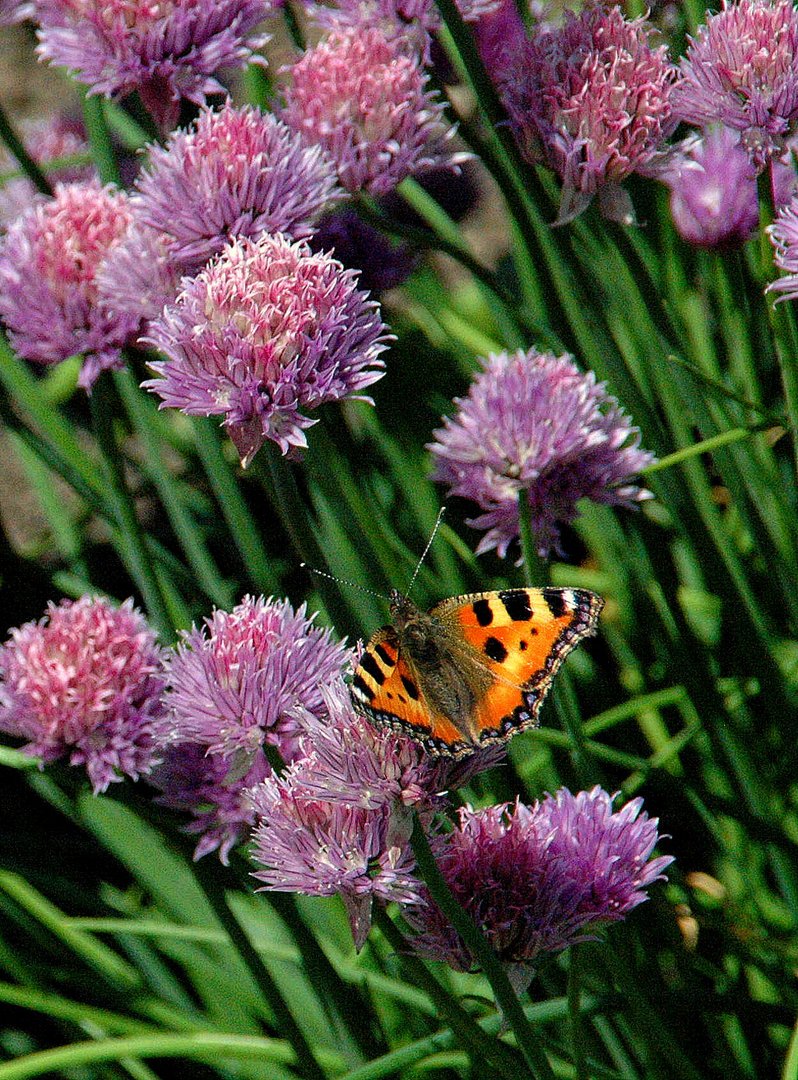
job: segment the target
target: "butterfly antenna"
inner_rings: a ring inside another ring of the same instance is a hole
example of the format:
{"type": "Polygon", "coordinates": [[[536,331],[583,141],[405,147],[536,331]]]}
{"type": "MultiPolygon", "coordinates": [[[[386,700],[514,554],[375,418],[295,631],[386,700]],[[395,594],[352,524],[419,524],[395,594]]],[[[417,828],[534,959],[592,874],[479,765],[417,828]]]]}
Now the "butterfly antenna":
{"type": "Polygon", "coordinates": [[[420,558],[419,559],[409,583],[408,587],[405,591],[405,596],[409,596],[422,565],[428,553],[439,528],[445,513],[446,507],[441,507],[434,526],[430,536],[420,558]]]}
{"type": "Polygon", "coordinates": [[[327,572],[310,566],[304,562],[300,562],[300,567],[306,569],[309,573],[323,577],[335,582],[384,600],[390,603],[390,597],[369,588],[361,584],[345,578],[338,577],[327,572]]]}

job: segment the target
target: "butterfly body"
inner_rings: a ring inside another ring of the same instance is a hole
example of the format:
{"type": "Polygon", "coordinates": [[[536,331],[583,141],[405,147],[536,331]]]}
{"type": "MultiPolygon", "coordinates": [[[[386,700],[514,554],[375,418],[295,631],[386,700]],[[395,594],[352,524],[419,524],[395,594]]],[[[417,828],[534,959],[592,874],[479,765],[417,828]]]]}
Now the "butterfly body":
{"type": "Polygon", "coordinates": [[[556,671],[567,654],[583,637],[593,633],[603,600],[585,589],[515,589],[472,594],[446,599],[425,613],[406,597],[394,590],[389,597],[393,623],[377,631],[366,647],[353,680],[352,695],[356,709],[373,723],[409,734],[431,753],[460,758],[479,748],[507,741],[515,733],[537,725],[540,708],[556,671]]]}

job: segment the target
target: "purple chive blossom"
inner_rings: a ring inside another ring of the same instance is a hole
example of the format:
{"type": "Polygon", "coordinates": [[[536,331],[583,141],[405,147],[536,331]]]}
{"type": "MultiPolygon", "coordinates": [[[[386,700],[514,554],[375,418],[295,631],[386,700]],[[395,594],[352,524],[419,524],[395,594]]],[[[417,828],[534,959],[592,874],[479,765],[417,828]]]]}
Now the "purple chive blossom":
{"type": "Polygon", "coordinates": [[[131,333],[131,319],[113,312],[98,302],[96,274],[101,264],[125,234],[132,217],[126,194],[92,183],[57,185],[54,198],[32,206],[11,226],[0,244],[0,315],[7,326],[13,347],[26,359],[48,365],[62,361],[77,353],[86,353],[78,384],[88,390],[103,369],[121,364],[120,349],[131,333]]]}
{"type": "Polygon", "coordinates": [[[250,106],[235,108],[228,104],[218,111],[204,109],[192,129],[173,132],[165,147],[151,146],[148,164],[138,178],[133,203],[137,220],[161,235],[168,254],[187,273],[193,273],[238,235],[256,239],[264,233],[283,233],[296,240],[310,236],[314,221],[331,200],[343,194],[337,187],[335,169],[320,147],[309,147],[281,121],[250,106]]]}
{"type": "Polygon", "coordinates": [[[776,266],[784,275],[768,285],[766,291],[780,294],[775,300],[798,300],[798,197],[794,197],[789,204],[778,212],[774,221],[767,229],[772,244],[775,250],[774,259],[776,266]]]}
{"type": "Polygon", "coordinates": [[[780,154],[798,116],[798,14],[791,0],[743,0],[729,5],[724,1],[721,11],[710,15],[690,44],[686,55],[680,63],[681,77],[671,96],[675,118],[701,127],[720,123],[742,133],[742,141],[757,166],[761,168],[774,153],[780,154]]]}
{"type": "MultiPolygon", "coordinates": [[[[613,797],[598,787],[575,796],[564,788],[532,806],[503,804],[476,811],[467,806],[460,810],[459,827],[432,842],[438,864],[452,892],[484,934],[502,962],[531,976],[530,968],[544,955],[560,952],[573,943],[595,936],[596,927],[622,919],[647,898],[645,891],[674,859],[668,856],[649,858],[658,840],[657,821],[641,811],[642,799],[634,799],[613,814],[613,797]]],[[[425,891],[405,915],[418,934],[415,943],[420,952],[462,971],[472,970],[476,963],[455,931],[425,891]]]]}
{"type": "Polygon", "coordinates": [[[297,732],[304,714],[327,715],[321,687],[340,676],[349,663],[349,650],[333,641],[329,631],[315,627],[303,604],[296,612],[288,602],[247,597],[231,612],[216,610],[202,628],[188,632],[171,657],[167,690],[164,700],[172,741],[198,743],[210,752],[228,757],[255,752],[265,743],[276,746],[286,761],[294,756],[297,732]]]}
{"type": "Polygon", "coordinates": [[[443,105],[426,86],[427,77],[417,59],[402,41],[374,27],[354,27],[335,32],[303,56],[291,69],[292,80],[286,91],[282,118],[310,144],[322,146],[334,161],[342,186],[351,192],[367,191],[373,194],[386,194],[407,176],[434,167],[449,166],[455,169],[465,155],[453,153],[448,146],[455,130],[445,122],[443,105]]]}
{"type": "Polygon", "coordinates": [[[454,418],[447,418],[428,447],[435,456],[435,479],[449,487],[449,493],[475,501],[485,512],[468,523],[487,532],[477,547],[478,554],[495,549],[502,558],[519,534],[518,497],[523,490],[528,493],[532,527],[541,557],[559,550],[560,525],[576,519],[578,499],[586,497],[603,504],[630,505],[651,495],[630,481],[632,475],[653,461],[653,455],[639,448],[640,433],[592,372],[581,374],[567,354],[559,357],[531,351],[491,355],[476,377],[466,398],[454,400],[459,409],[454,418]]]}
{"type": "Polygon", "coordinates": [[[687,152],[665,179],[671,190],[670,207],[676,229],[689,244],[709,249],[725,249],[742,245],[756,233],[759,222],[759,213],[756,172],[748,154],[739,144],[739,134],[728,128],[716,128],[708,131],[702,140],[692,143],[687,152]]]}
{"type": "Polygon", "coordinates": [[[373,899],[406,904],[417,898],[419,885],[414,873],[415,862],[409,840],[407,815],[398,815],[387,801],[372,809],[353,807],[342,802],[316,799],[305,783],[309,774],[301,759],[279,776],[270,776],[251,791],[257,823],[253,836],[252,859],[263,868],[254,874],[266,890],[297,892],[322,896],[340,895],[346,905],[357,949],[361,948],[369,931],[373,899]]]}
{"type": "Polygon", "coordinates": [[[113,256],[102,263],[96,275],[98,302],[130,326],[130,343],[136,343],[141,332],[149,331],[151,321],[160,316],[166,304],[174,303],[179,293],[182,275],[179,268],[167,252],[165,238],[137,221],[134,210],[134,219],[120,242],[114,247],[113,256]]]}
{"type": "Polygon", "coordinates": [[[0,0],[0,26],[6,26],[21,22],[34,17],[34,4],[31,2],[20,2],[20,0],[0,0]]]}
{"type": "Polygon", "coordinates": [[[230,758],[210,753],[199,743],[168,743],[163,751],[163,762],[157,765],[148,780],[163,793],[156,799],[161,805],[190,813],[194,819],[185,830],[200,837],[193,856],[196,860],[217,849],[222,863],[227,864],[231,850],[245,840],[254,823],[255,817],[249,793],[250,789],[269,775],[271,770],[262,751],[256,751],[247,762],[247,768],[242,772],[240,761],[236,757],[230,758]]]}
{"type": "Polygon", "coordinates": [[[94,93],[119,96],[137,91],[158,124],[165,128],[177,120],[181,97],[203,105],[207,94],[225,92],[215,75],[222,69],[240,68],[253,58],[253,52],[267,40],[252,33],[273,7],[270,0],[36,0],[36,14],[40,25],[38,53],[42,59],[71,70],[94,93]]]}
{"type": "Polygon", "coordinates": [[[117,609],[104,599],[86,596],[77,601],[64,600],[58,605],[50,603],[45,618],[13,630],[8,641],[0,648],[0,729],[27,740],[25,751],[49,763],[66,756],[71,764],[85,766],[96,795],[124,775],[136,779],[151,769],[161,722],[160,696],[163,686],[163,660],[153,632],[129,600],[117,609]]]}
{"type": "Polygon", "coordinates": [[[568,222],[584,210],[594,195],[599,194],[603,213],[625,223],[634,218],[627,198],[617,187],[631,173],[645,167],[674,126],[669,98],[676,69],[669,63],[666,46],[651,47],[649,26],[643,19],[625,20],[620,8],[591,5],[576,15],[568,12],[563,27],[540,30],[504,71],[502,93],[522,150],[533,162],[544,161],[560,175],[563,184],[559,223],[568,222]]]}
{"type": "MultiPolygon", "coordinates": [[[[49,165],[53,160],[87,154],[89,150],[85,130],[81,122],[63,115],[57,114],[44,120],[39,120],[21,123],[19,131],[29,155],[40,165],[49,165]]],[[[21,176],[10,180],[0,187],[0,228],[5,228],[34,203],[46,201],[46,196],[37,190],[31,181],[21,176]]],[[[92,163],[81,164],[74,164],[48,170],[50,182],[68,183],[91,180],[97,173],[92,163]]],[[[0,149],[0,171],[10,170],[16,167],[15,159],[5,149],[0,149]]]]}
{"type": "Polygon", "coordinates": [[[161,377],[143,384],[163,397],[164,406],[178,408],[191,415],[220,415],[245,466],[268,438],[277,443],[284,454],[306,447],[305,429],[315,422],[305,414],[330,401],[362,396],[361,391],[382,377],[384,364],[379,358],[387,340],[377,304],[356,288],[357,275],[327,255],[313,254],[304,243],[293,243],[281,235],[262,237],[256,242],[239,238],[193,280],[187,280],[175,305],[168,307],[152,326],[147,341],[163,351],[168,359],[150,366],[161,377]]]}

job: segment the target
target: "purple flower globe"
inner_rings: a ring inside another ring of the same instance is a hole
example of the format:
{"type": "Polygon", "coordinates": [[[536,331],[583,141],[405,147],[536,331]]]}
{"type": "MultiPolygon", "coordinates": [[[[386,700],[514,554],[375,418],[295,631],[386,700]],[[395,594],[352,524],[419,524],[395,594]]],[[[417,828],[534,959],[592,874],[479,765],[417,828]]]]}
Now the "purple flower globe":
{"type": "Polygon", "coordinates": [[[384,363],[379,359],[387,341],[377,304],[356,288],[357,275],[327,255],[312,253],[307,246],[279,235],[237,240],[193,280],[186,280],[178,300],[153,322],[146,340],[166,354],[167,360],[150,365],[159,377],[143,385],[160,395],[164,404],[192,415],[221,416],[245,466],[268,438],[277,443],[284,454],[306,447],[305,430],[315,422],[306,414],[328,401],[357,397],[383,375],[384,363]]]}
{"type": "Polygon", "coordinates": [[[150,147],[149,160],[136,183],[133,205],[137,221],[159,235],[166,251],[185,273],[193,273],[238,235],[255,239],[265,233],[283,233],[294,239],[305,239],[312,233],[315,220],[332,201],[344,195],[337,186],[334,166],[319,147],[307,147],[299,136],[278,119],[251,106],[236,108],[228,103],[218,111],[203,109],[192,129],[173,132],[165,146],[150,147]]]}
{"type": "Polygon", "coordinates": [[[791,0],[742,0],[731,4],[723,0],[722,10],[708,16],[706,24],[699,29],[680,65],[681,77],[671,96],[675,118],[700,127],[720,123],[741,133],[743,144],[758,167],[762,167],[774,153],[780,154],[798,116],[798,14],[791,0]]]}
{"type": "Polygon", "coordinates": [[[767,229],[772,244],[775,250],[774,261],[777,267],[783,275],[768,285],[766,291],[777,293],[776,300],[798,300],[798,197],[794,197],[789,204],[778,212],[774,221],[767,229]]]}
{"type": "Polygon", "coordinates": [[[0,312],[15,350],[24,358],[45,365],[57,363],[77,353],[86,354],[78,384],[88,390],[102,370],[121,365],[121,349],[134,329],[128,316],[111,311],[99,300],[96,276],[101,265],[124,236],[132,218],[129,200],[124,193],[89,182],[69,185],[57,185],[54,198],[31,206],[10,228],[0,244],[0,312]]]}
{"type": "Polygon", "coordinates": [[[675,74],[665,46],[651,47],[649,26],[643,19],[627,20],[619,7],[594,4],[575,15],[568,11],[565,23],[560,28],[539,30],[525,48],[519,49],[515,61],[503,67],[502,94],[522,150],[532,162],[545,162],[562,177],[562,197],[558,223],[568,222],[584,210],[597,193],[605,215],[627,223],[630,212],[628,201],[618,193],[618,185],[630,174],[646,166],[675,125],[671,118],[670,93],[675,74]]]}
{"type": "Polygon", "coordinates": [[[182,275],[179,264],[169,255],[166,244],[168,238],[139,222],[134,208],[134,218],[120,242],[113,248],[113,257],[107,259],[100,265],[96,277],[98,302],[130,328],[130,344],[138,343],[142,334],[148,330],[152,321],[161,315],[165,306],[175,302],[179,294],[182,275]]]}
{"type": "Polygon", "coordinates": [[[271,0],[83,0],[36,0],[40,58],[67,68],[94,93],[121,96],[137,91],[156,122],[165,129],[176,122],[182,97],[202,106],[206,95],[225,91],[215,75],[222,69],[241,68],[267,39],[252,33],[272,8],[271,0]]]}
{"type": "Polygon", "coordinates": [[[150,770],[155,760],[162,716],[160,698],[164,682],[162,653],[149,626],[129,600],[116,609],[106,599],[85,596],[79,600],[50,604],[43,620],[12,630],[9,640],[0,648],[0,729],[28,740],[24,750],[48,763],[66,756],[72,765],[84,765],[96,794],[104,791],[110,783],[127,776],[136,779],[150,770]]]}
{"type": "MultiPolygon", "coordinates": [[[[536,961],[593,935],[598,927],[622,919],[646,898],[646,890],[673,860],[670,856],[650,857],[659,838],[656,821],[642,811],[642,799],[631,800],[619,812],[612,812],[613,796],[596,787],[575,795],[563,788],[532,806],[504,804],[474,811],[468,805],[459,811],[459,827],[432,840],[437,862],[453,894],[486,937],[501,961],[511,969],[521,968],[529,979],[536,961]]],[[[475,968],[475,959],[425,890],[404,914],[416,931],[415,946],[421,953],[464,972],[475,968]]]]}
{"type": "Polygon", "coordinates": [[[435,441],[428,446],[435,458],[434,479],[448,486],[449,494],[471,499],[484,511],[468,524],[485,531],[476,553],[495,549],[502,558],[519,534],[518,493],[527,492],[538,553],[544,557],[559,549],[560,526],[577,518],[576,502],[584,496],[602,504],[629,506],[651,495],[630,481],[633,474],[653,461],[653,455],[639,448],[640,433],[592,372],[582,374],[568,355],[558,356],[530,351],[488,356],[465,399],[454,399],[459,411],[434,433],[435,441]]]}
{"type": "Polygon", "coordinates": [[[293,65],[281,117],[311,145],[321,145],[334,161],[342,187],[351,192],[387,193],[408,176],[433,167],[449,166],[455,169],[465,156],[452,152],[448,145],[455,131],[444,119],[444,106],[426,86],[427,77],[415,55],[403,41],[373,26],[348,28],[332,33],[293,65]]]}

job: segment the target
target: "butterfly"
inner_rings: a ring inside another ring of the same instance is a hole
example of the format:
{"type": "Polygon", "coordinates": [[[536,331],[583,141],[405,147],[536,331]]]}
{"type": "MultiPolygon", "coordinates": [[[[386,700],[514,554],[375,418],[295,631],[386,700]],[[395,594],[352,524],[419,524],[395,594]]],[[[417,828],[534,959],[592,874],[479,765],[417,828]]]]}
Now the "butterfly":
{"type": "Polygon", "coordinates": [[[565,656],[585,637],[593,634],[604,600],[588,590],[563,588],[519,588],[457,596],[444,600],[425,613],[397,589],[389,594],[392,623],[375,632],[364,650],[350,687],[355,709],[369,721],[409,735],[433,755],[462,758],[480,748],[507,742],[513,735],[537,725],[542,703],[565,656]]]}

